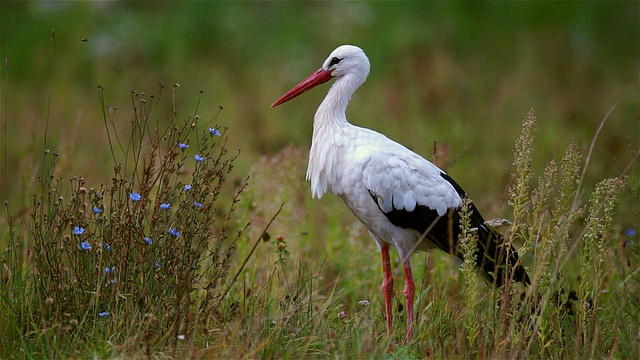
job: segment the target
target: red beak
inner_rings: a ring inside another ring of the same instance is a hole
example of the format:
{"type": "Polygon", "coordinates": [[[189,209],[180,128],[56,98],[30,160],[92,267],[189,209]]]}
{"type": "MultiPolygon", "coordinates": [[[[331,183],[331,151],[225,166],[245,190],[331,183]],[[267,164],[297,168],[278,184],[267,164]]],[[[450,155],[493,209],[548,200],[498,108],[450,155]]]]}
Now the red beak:
{"type": "Polygon", "coordinates": [[[320,68],[311,74],[297,85],[290,90],[274,102],[271,106],[272,108],[290,100],[313,88],[314,87],[319,85],[328,81],[332,78],[331,71],[320,68]]]}

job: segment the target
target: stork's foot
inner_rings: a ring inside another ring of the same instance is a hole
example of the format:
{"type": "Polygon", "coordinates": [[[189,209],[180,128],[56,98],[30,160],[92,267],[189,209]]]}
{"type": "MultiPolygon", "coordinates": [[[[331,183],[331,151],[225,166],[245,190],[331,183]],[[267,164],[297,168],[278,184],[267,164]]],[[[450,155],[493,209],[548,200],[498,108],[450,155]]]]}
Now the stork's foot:
{"type": "Polygon", "coordinates": [[[387,350],[386,348],[386,353],[389,354],[392,352],[394,343],[392,343],[394,342],[390,340],[392,339],[388,339],[387,350]]]}

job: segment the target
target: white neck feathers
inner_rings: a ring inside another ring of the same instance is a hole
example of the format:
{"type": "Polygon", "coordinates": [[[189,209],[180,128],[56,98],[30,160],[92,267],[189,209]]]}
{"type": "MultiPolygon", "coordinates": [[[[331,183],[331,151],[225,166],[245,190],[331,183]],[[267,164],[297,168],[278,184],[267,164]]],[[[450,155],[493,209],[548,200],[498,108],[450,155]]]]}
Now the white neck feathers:
{"type": "Polygon", "coordinates": [[[366,75],[358,77],[352,73],[337,78],[317,110],[314,118],[312,142],[306,179],[311,181],[312,196],[320,199],[326,192],[341,194],[340,180],[342,176],[343,164],[342,148],[343,144],[339,140],[343,138],[342,133],[345,128],[353,127],[348,122],[346,116],[346,109],[350,99],[353,94],[366,78],[366,75]]]}

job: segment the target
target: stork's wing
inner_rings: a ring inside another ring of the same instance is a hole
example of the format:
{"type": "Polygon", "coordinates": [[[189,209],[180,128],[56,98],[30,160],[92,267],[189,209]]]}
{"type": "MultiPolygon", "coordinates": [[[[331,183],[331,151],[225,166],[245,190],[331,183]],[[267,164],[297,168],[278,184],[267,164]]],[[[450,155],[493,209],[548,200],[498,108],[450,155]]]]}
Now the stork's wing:
{"type": "Polygon", "coordinates": [[[464,196],[462,189],[449,177],[441,170],[431,163],[415,154],[407,151],[403,153],[391,153],[374,155],[363,173],[363,182],[369,193],[380,209],[393,225],[423,233],[428,230],[427,238],[433,245],[450,254],[455,254],[457,247],[457,233],[459,217],[458,211],[464,196]]]}
{"type": "Polygon", "coordinates": [[[458,185],[454,182],[441,170],[431,163],[415,154],[406,152],[401,154],[387,153],[381,153],[372,155],[370,160],[363,170],[363,177],[364,185],[384,213],[388,213],[393,210],[403,210],[407,212],[412,212],[418,207],[423,206],[433,211],[440,216],[444,216],[449,209],[455,209],[461,206],[464,194],[458,185]]]}
{"type": "MultiPolygon", "coordinates": [[[[452,255],[462,258],[457,245],[459,232],[459,209],[465,196],[463,189],[450,177],[434,165],[416,155],[407,156],[403,155],[374,155],[370,164],[378,164],[365,167],[363,173],[364,184],[380,209],[393,225],[417,231],[422,234],[427,232],[426,238],[435,246],[452,255]]],[[[497,232],[485,226],[483,217],[472,202],[470,208],[470,218],[471,226],[477,229],[476,263],[489,283],[503,284],[505,278],[504,265],[505,261],[513,267],[513,279],[526,284],[530,283],[527,273],[520,263],[516,250],[497,232]]]]}

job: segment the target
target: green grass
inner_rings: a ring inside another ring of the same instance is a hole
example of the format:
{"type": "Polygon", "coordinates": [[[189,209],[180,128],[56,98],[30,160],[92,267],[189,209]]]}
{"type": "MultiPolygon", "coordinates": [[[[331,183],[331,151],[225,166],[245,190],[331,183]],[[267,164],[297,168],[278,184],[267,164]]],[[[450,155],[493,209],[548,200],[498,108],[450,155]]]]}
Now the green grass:
{"type": "Polygon", "coordinates": [[[303,4],[186,3],[182,5],[110,4],[102,8],[82,3],[50,8],[41,4],[3,2],[0,49],[7,60],[2,72],[2,216],[0,220],[0,358],[131,357],[174,358],[637,358],[640,315],[640,243],[637,233],[640,215],[636,88],[633,82],[636,4],[520,4],[411,3],[398,6],[385,3],[303,4]],[[516,246],[532,278],[531,287],[488,288],[469,266],[460,271],[449,257],[438,252],[413,255],[416,290],[414,342],[403,345],[404,318],[400,261],[392,255],[395,280],[393,347],[387,354],[380,255],[364,228],[335,196],[312,200],[305,174],[312,115],[323,89],[310,93],[280,110],[267,108],[278,95],[315,68],[334,46],[341,42],[360,44],[372,59],[372,77],[354,97],[347,116],[357,124],[379,130],[433,160],[463,185],[486,218],[505,217],[511,224],[500,229],[516,246]],[[217,126],[222,137],[208,132],[217,126]],[[142,197],[132,202],[131,191],[142,197]]]}
{"type": "MultiPolygon", "coordinates": [[[[40,190],[35,196],[24,235],[5,206],[9,240],[3,258],[2,317],[2,357],[186,357],[258,357],[271,358],[332,357],[344,358],[397,357],[555,358],[632,357],[639,352],[637,341],[639,259],[637,235],[626,234],[616,210],[621,199],[637,203],[637,196],[621,177],[601,180],[592,194],[583,194],[579,175],[585,163],[575,142],[569,145],[562,159],[551,161],[536,183],[529,171],[537,119],[532,109],[526,117],[515,150],[515,180],[509,192],[512,211],[511,240],[522,245],[519,251],[532,277],[532,285],[525,289],[509,285],[497,290],[485,286],[469,263],[459,273],[452,261],[441,254],[427,254],[418,272],[415,340],[403,345],[404,310],[397,291],[394,308],[395,323],[391,351],[385,335],[384,310],[379,295],[380,267],[377,251],[363,229],[335,198],[311,202],[304,182],[305,152],[291,147],[254,165],[249,183],[227,184],[236,156],[227,152],[228,133],[199,118],[198,111],[184,120],[175,112],[164,121],[153,121],[147,116],[157,100],[132,93],[134,107],[131,134],[111,143],[114,173],[112,179],[93,186],[80,177],[55,177],[58,154],[46,150],[38,179],[40,190]],[[220,195],[233,191],[230,201],[222,201],[220,195]],[[24,246],[22,235],[33,245],[24,246]]],[[[464,231],[466,239],[474,234],[464,231]]]]}

